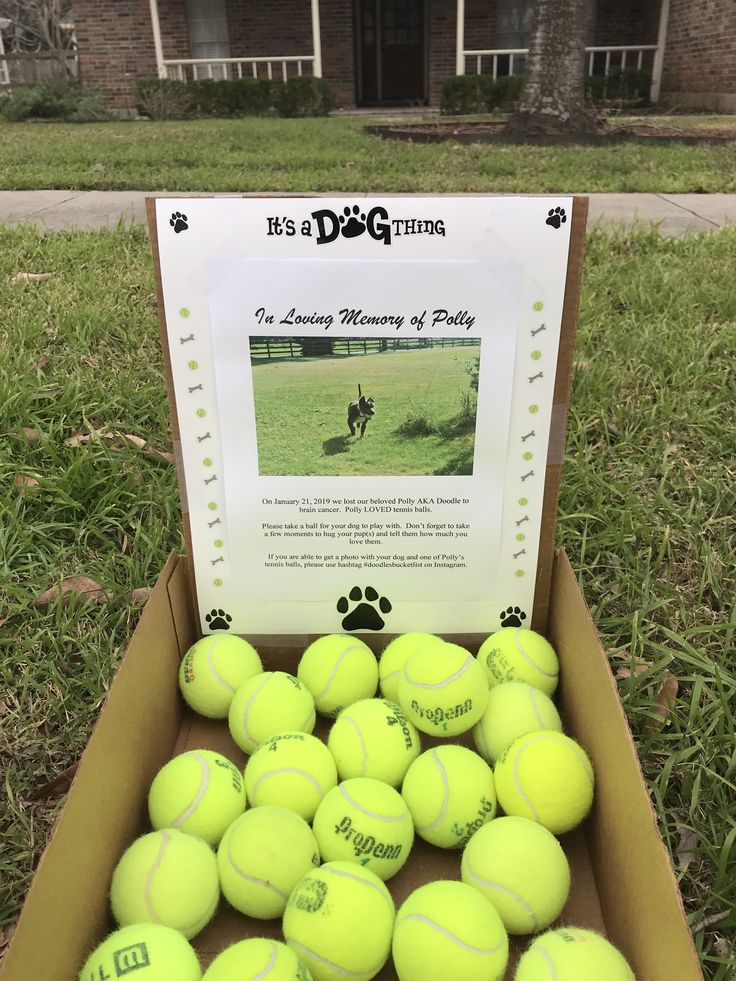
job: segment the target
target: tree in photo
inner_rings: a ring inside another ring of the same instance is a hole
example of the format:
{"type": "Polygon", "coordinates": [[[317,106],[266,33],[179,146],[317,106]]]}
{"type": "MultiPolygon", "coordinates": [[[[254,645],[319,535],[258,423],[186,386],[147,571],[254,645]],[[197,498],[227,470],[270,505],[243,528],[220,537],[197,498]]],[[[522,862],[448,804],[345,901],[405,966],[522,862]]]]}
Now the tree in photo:
{"type": "Polygon", "coordinates": [[[3,34],[6,50],[13,52],[59,51],[72,49],[74,45],[74,34],[70,24],[72,0],[0,0],[0,22],[4,23],[3,34]]]}

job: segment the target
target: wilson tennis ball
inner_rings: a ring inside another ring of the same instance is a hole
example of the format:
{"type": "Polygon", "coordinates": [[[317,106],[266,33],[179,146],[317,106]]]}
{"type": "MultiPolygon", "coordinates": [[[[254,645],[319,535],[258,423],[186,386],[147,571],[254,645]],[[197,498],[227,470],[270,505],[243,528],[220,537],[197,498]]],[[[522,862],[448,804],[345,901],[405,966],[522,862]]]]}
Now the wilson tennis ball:
{"type": "Polygon", "coordinates": [[[594,791],[594,772],[588,756],[579,744],[560,732],[543,731],[520,737],[509,746],[497,763],[494,772],[496,791],[499,803],[507,815],[525,817],[540,823],[554,834],[562,834],[576,827],[587,815],[592,804],[594,791]]]}
{"type": "Polygon", "coordinates": [[[533,941],[519,962],[514,981],[578,981],[582,979],[594,979],[598,981],[636,981],[635,976],[622,954],[602,936],[592,931],[571,927],[566,927],[544,933],[533,941]]]}
{"type": "Polygon", "coordinates": [[[327,863],[307,874],[291,893],[283,916],[283,932],[287,943],[306,964],[315,981],[369,981],[378,974],[388,958],[395,916],[393,901],[384,883],[368,869],[356,864],[340,861],[327,863]]]}
{"type": "Polygon", "coordinates": [[[379,662],[379,682],[381,692],[385,698],[393,702],[398,702],[398,685],[401,672],[406,661],[409,657],[420,649],[431,644],[442,643],[442,639],[433,634],[421,632],[410,632],[397,637],[388,644],[381,655],[379,662]]]}
{"type": "Polygon", "coordinates": [[[305,651],[298,665],[297,676],[313,696],[317,712],[333,719],[344,708],[357,701],[375,696],[378,680],[378,666],[375,656],[368,646],[357,638],[343,635],[326,635],[314,641],[305,651]]]}
{"type": "Polygon", "coordinates": [[[359,777],[345,781],[327,793],[314,815],[313,828],[324,861],[346,861],[358,863],[384,880],[394,875],[406,862],[413,843],[414,829],[410,813],[400,794],[386,783],[370,778],[359,777]]]}
{"type": "Polygon", "coordinates": [[[453,736],[470,729],[482,716],[488,700],[488,683],[480,663],[461,646],[443,642],[418,650],[405,662],[398,685],[398,695],[401,708],[418,729],[435,736],[453,736]]]}
{"type": "Polygon", "coordinates": [[[79,981],[96,981],[136,974],[145,981],[201,981],[202,973],[198,959],[192,947],[179,931],[153,923],[140,923],[124,927],[111,934],[94,950],[85,963],[79,975],[79,981]]]}
{"type": "Polygon", "coordinates": [[[461,865],[462,881],[478,889],[495,906],[509,934],[530,934],[546,929],[561,913],[569,895],[570,885],[570,867],[561,846],[553,834],[541,825],[522,817],[502,817],[488,823],[474,834],[464,851],[461,865]]]}
{"type": "Polygon", "coordinates": [[[556,690],[559,678],[559,665],[556,653],[549,642],[541,635],[532,630],[505,626],[491,635],[482,644],[478,653],[478,660],[484,667],[490,687],[509,681],[520,681],[534,686],[549,696],[556,690]]]}
{"type": "Polygon", "coordinates": [[[473,729],[473,738],[478,751],[484,759],[494,764],[509,744],[519,737],[538,730],[562,730],[561,718],[551,699],[537,688],[522,682],[506,682],[490,688],[488,703],[485,712],[473,729]]]}
{"type": "Polygon", "coordinates": [[[225,949],[212,963],[204,975],[204,981],[314,981],[305,964],[284,943],[264,938],[253,938],[241,941],[225,949]]]}
{"type": "Polygon", "coordinates": [[[217,863],[222,891],[229,903],[240,912],[258,919],[271,919],[282,915],[289,894],[295,885],[321,861],[316,840],[310,826],[296,812],[281,807],[261,806],[244,813],[227,829],[217,852],[217,863]]]}
{"type": "Polygon", "coordinates": [[[426,751],[412,763],[403,782],[402,795],[410,811],[416,831],[425,840],[434,845],[445,848],[460,848],[465,846],[473,834],[496,814],[496,798],[493,775],[490,766],[477,754],[463,746],[448,744],[426,751]]]}
{"type": "Polygon", "coordinates": [[[235,742],[245,753],[250,754],[266,739],[281,732],[300,730],[309,733],[313,731],[316,718],[314,700],[305,686],[294,676],[284,672],[276,671],[256,675],[238,689],[229,709],[228,720],[230,732],[235,742]]]}
{"type": "Polygon", "coordinates": [[[383,699],[367,699],[357,702],[340,713],[329,734],[328,746],[335,760],[340,780],[363,776],[381,780],[395,787],[399,785],[411,763],[417,758],[421,750],[419,735],[413,724],[409,722],[398,705],[383,699]]]}
{"type": "Polygon", "coordinates": [[[148,798],[149,815],[153,829],[175,828],[203,839],[213,846],[219,842],[226,829],[245,809],[246,801],[244,784],[240,770],[229,760],[220,754],[207,750],[193,750],[181,754],[172,759],[159,771],[151,786],[148,798]]]}
{"type": "Polygon", "coordinates": [[[112,915],[121,926],[152,922],[179,930],[185,937],[191,938],[201,931],[213,916],[219,900],[219,883],[216,858],[212,850],[203,840],[174,829],[150,832],[137,839],[124,853],[113,873],[111,888],[112,915]]]}
{"type": "Polygon", "coordinates": [[[438,880],[420,887],[410,894],[397,913],[392,946],[393,959],[399,981],[498,981],[503,977],[508,959],[508,937],[496,909],[482,894],[461,882],[438,880]]]}
{"type": "Polygon", "coordinates": [[[333,757],[326,745],[317,738],[309,734],[297,731],[281,733],[272,737],[261,744],[251,756],[245,768],[245,783],[247,799],[253,807],[265,805],[282,806],[294,811],[307,821],[311,821],[319,804],[327,792],[337,785],[337,772],[333,757]]]}
{"type": "Polygon", "coordinates": [[[216,634],[203,637],[188,650],[181,663],[178,676],[180,689],[185,700],[192,709],[203,716],[220,719],[227,718],[230,705],[237,690],[253,676],[263,671],[261,660],[255,649],[246,641],[236,636],[216,634]]]}

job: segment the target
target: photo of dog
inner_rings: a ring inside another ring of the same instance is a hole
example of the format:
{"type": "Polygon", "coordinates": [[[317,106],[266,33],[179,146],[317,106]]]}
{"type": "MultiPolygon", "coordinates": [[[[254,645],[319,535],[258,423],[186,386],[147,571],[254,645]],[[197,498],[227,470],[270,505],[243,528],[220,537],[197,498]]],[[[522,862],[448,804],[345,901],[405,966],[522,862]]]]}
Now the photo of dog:
{"type": "Polygon", "coordinates": [[[351,401],[348,405],[347,423],[350,430],[351,435],[356,436],[356,426],[360,425],[360,437],[361,439],[364,435],[367,424],[375,415],[375,401],[373,397],[363,397],[361,389],[361,385],[358,383],[358,399],[351,401]]]}

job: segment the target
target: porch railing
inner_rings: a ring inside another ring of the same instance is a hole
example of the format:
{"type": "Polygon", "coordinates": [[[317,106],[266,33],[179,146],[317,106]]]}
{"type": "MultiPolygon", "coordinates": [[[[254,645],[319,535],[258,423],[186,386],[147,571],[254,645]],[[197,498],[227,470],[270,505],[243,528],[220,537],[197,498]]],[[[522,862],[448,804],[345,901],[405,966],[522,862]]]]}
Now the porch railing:
{"type": "Polygon", "coordinates": [[[167,78],[186,82],[207,79],[222,79],[263,78],[281,80],[305,74],[314,74],[314,63],[315,59],[313,55],[294,56],[254,57],[203,59],[164,59],[163,64],[167,78]],[[310,70],[306,73],[305,66],[310,70]]]}

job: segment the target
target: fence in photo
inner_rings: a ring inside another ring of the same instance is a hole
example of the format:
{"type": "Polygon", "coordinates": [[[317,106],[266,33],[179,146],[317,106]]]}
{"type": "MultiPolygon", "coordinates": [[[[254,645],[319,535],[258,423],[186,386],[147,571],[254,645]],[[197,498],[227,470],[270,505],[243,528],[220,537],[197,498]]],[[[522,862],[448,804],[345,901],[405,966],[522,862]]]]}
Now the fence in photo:
{"type": "Polygon", "coordinates": [[[250,340],[251,360],[269,360],[291,358],[350,356],[373,354],[392,351],[453,347],[480,346],[480,338],[430,337],[354,338],[346,337],[284,337],[252,336],[250,340]]]}

